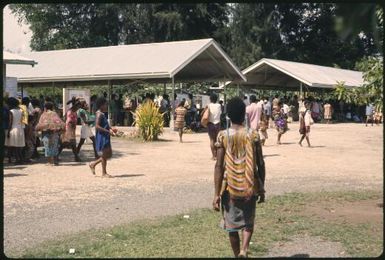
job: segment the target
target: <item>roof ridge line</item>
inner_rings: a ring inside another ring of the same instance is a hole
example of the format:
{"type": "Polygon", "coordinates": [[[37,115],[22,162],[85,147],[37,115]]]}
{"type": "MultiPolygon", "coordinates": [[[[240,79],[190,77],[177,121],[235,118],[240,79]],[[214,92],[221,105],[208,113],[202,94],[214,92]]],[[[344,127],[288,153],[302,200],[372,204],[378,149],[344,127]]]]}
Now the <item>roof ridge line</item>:
{"type": "Polygon", "coordinates": [[[143,43],[123,44],[118,45],[102,46],[87,47],[79,48],[63,49],[55,50],[35,51],[31,51],[30,53],[35,53],[54,52],[52,51],[58,52],[73,51],[78,50],[93,49],[112,48],[123,47],[127,46],[142,45],[158,45],[162,44],[179,43],[186,42],[199,41],[208,40],[212,41],[214,39],[212,38],[202,38],[204,39],[185,40],[176,41],[156,42],[143,43]]]}

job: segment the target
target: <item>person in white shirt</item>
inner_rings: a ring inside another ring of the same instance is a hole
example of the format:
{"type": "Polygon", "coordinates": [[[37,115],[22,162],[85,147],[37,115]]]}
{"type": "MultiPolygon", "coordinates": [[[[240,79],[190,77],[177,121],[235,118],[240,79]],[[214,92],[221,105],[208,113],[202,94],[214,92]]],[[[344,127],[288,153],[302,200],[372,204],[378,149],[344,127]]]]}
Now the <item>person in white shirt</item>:
{"type": "Polygon", "coordinates": [[[372,103],[369,103],[366,107],[366,128],[369,121],[370,119],[372,123],[372,127],[373,125],[373,121],[374,107],[372,103]]]}
{"type": "Polygon", "coordinates": [[[288,115],[289,111],[289,107],[286,103],[286,101],[283,105],[283,111],[285,115],[288,115]]]}
{"type": "Polygon", "coordinates": [[[302,136],[299,142],[299,145],[302,146],[302,141],[306,138],[307,144],[308,142],[308,147],[311,147],[309,137],[310,131],[310,127],[314,122],[311,116],[310,105],[310,103],[306,102],[305,103],[305,108],[306,108],[305,112],[300,112],[300,119],[299,117],[300,123],[300,127],[299,131],[302,136]]]}
{"type": "Polygon", "coordinates": [[[243,101],[246,107],[249,105],[250,105],[250,103],[247,96],[245,94],[244,99],[243,101]]]}
{"type": "Polygon", "coordinates": [[[208,134],[210,139],[210,146],[212,154],[212,160],[216,160],[217,155],[216,152],[215,144],[217,137],[218,134],[220,130],[220,121],[222,110],[221,106],[218,102],[217,104],[218,96],[214,93],[210,95],[210,102],[212,102],[208,105],[209,115],[209,121],[207,126],[208,130],[208,134]]]}

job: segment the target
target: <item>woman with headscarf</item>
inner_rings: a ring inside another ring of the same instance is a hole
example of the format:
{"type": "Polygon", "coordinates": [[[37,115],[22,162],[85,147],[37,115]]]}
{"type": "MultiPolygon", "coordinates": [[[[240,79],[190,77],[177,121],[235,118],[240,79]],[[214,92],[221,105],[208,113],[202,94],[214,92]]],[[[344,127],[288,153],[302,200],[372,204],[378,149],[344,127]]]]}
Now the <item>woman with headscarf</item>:
{"type": "Polygon", "coordinates": [[[48,165],[58,165],[58,162],[54,159],[58,157],[59,149],[59,138],[60,132],[65,129],[65,124],[60,118],[57,113],[53,111],[55,105],[51,102],[45,102],[44,107],[44,111],[41,115],[37,124],[35,128],[36,131],[42,131],[42,139],[44,146],[45,156],[48,160],[48,165]]]}

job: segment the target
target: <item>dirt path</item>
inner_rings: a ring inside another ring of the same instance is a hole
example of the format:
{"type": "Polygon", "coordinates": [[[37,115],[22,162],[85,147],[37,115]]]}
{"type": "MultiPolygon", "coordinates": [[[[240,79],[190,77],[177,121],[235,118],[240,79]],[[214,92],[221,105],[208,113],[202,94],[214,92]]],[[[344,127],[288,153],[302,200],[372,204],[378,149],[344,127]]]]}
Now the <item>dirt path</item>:
{"type": "MultiPolygon", "coordinates": [[[[85,163],[73,163],[70,150],[64,151],[61,166],[52,168],[41,163],[21,167],[5,166],[4,175],[4,224],[5,252],[19,251],[45,240],[65,234],[93,228],[105,227],[128,222],[139,218],[182,213],[194,208],[210,207],[213,191],[213,174],[214,162],[210,160],[210,153],[207,133],[185,135],[183,144],[176,142],[178,138],[176,133],[167,133],[162,137],[165,141],[153,143],[139,143],[123,140],[113,139],[114,158],[109,162],[108,171],[116,178],[108,179],[93,177],[85,163]]],[[[382,169],[383,147],[382,127],[367,127],[355,124],[316,125],[312,128],[311,139],[314,148],[298,147],[298,125],[291,124],[292,130],[285,134],[282,140],[284,144],[280,146],[275,145],[276,131],[269,128],[270,138],[263,150],[267,167],[266,188],[269,196],[295,191],[303,192],[325,190],[358,189],[381,189],[383,181],[382,169]]],[[[91,146],[86,144],[82,153],[81,158],[91,158],[91,146]]]]}

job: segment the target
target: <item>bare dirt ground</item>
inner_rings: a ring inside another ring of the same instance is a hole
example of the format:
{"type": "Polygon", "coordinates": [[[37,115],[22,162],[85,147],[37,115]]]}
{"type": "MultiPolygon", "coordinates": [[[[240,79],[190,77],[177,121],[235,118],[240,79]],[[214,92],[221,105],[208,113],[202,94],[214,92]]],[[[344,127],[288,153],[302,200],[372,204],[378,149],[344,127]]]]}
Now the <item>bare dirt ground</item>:
{"type": "MultiPolygon", "coordinates": [[[[91,145],[85,144],[80,156],[85,162],[75,163],[70,150],[63,151],[61,165],[57,167],[46,166],[43,162],[30,165],[16,166],[4,164],[4,238],[5,254],[16,252],[35,245],[44,240],[92,228],[106,227],[129,222],[135,219],[182,213],[194,208],[210,207],[213,194],[213,171],[215,162],[210,160],[209,140],[206,133],[184,135],[184,144],[179,143],[177,133],[166,130],[161,142],[143,143],[114,138],[112,143],[114,156],[108,165],[108,172],[116,178],[97,178],[92,175],[86,163],[92,159],[91,145]]],[[[315,124],[311,130],[311,140],[313,148],[301,147],[297,144],[299,137],[297,124],[289,124],[290,129],[282,138],[282,146],[276,145],[276,130],[268,129],[269,138],[263,150],[267,169],[266,182],[267,197],[293,191],[304,192],[327,190],[375,189],[382,190],[383,184],[383,126],[366,127],[361,124],[335,124],[331,125],[315,124]]]]}
{"type": "Polygon", "coordinates": [[[346,202],[342,204],[334,203],[335,204],[325,203],[320,203],[316,205],[309,205],[303,213],[306,215],[319,218],[324,220],[331,221],[345,221],[349,223],[359,224],[366,223],[374,223],[378,225],[383,225],[383,207],[379,205],[383,202],[381,198],[380,200],[368,200],[352,202],[346,202]]]}
{"type": "Polygon", "coordinates": [[[322,238],[309,236],[296,236],[291,238],[289,242],[279,242],[274,245],[269,251],[268,255],[265,257],[280,257],[303,258],[326,257],[331,258],[346,257],[350,257],[345,251],[342,246],[340,242],[334,242],[326,241],[322,238]]]}

